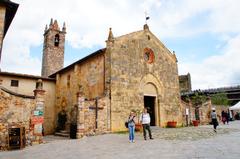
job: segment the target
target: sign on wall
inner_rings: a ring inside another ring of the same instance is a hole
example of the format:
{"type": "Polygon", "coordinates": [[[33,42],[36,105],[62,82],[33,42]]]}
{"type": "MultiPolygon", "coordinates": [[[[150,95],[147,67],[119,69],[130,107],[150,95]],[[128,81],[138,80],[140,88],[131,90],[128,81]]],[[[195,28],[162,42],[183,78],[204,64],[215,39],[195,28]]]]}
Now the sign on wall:
{"type": "Polygon", "coordinates": [[[31,117],[31,124],[43,124],[44,120],[43,116],[35,116],[31,117]]]}
{"type": "Polygon", "coordinates": [[[42,116],[43,115],[43,111],[37,110],[34,111],[34,116],[42,116]]]}
{"type": "Polygon", "coordinates": [[[44,107],[44,103],[40,101],[39,100],[36,104],[36,110],[38,110],[43,111],[44,107]]]}
{"type": "Polygon", "coordinates": [[[43,129],[42,124],[35,124],[34,127],[34,135],[41,136],[42,136],[42,133],[43,129]]]}

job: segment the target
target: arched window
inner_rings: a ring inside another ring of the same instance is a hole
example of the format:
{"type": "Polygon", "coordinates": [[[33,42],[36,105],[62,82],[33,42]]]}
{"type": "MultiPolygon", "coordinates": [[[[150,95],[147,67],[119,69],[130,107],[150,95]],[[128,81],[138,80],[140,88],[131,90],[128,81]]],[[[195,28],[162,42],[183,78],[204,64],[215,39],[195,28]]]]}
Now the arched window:
{"type": "Polygon", "coordinates": [[[60,37],[59,39],[59,34],[56,34],[54,40],[54,45],[58,47],[59,45],[60,37]]]}

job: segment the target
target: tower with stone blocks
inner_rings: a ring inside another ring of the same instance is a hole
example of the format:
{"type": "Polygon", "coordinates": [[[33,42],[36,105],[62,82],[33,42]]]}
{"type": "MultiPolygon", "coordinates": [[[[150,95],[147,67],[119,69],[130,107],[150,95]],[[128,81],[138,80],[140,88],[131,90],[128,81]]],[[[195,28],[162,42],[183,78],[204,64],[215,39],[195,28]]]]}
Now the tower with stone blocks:
{"type": "Polygon", "coordinates": [[[64,49],[65,41],[66,27],[64,22],[63,26],[61,31],[60,28],[59,28],[57,20],[53,20],[52,18],[51,20],[48,28],[47,24],[44,33],[43,53],[42,60],[42,71],[41,75],[45,77],[47,77],[52,74],[63,68],[64,62],[64,49]]]}

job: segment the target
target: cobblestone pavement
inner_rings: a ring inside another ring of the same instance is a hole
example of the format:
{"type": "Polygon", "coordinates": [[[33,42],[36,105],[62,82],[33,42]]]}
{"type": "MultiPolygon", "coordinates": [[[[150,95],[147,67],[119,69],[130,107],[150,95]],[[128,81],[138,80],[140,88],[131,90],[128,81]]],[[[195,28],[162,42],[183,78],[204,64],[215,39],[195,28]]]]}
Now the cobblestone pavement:
{"type": "Polygon", "coordinates": [[[73,140],[50,136],[45,138],[46,142],[45,144],[37,145],[28,147],[22,150],[4,152],[0,152],[0,159],[74,159],[118,159],[136,159],[134,158],[148,159],[156,158],[167,159],[177,158],[178,159],[240,159],[240,121],[234,121],[227,125],[219,125],[217,133],[214,133],[211,125],[208,125],[196,127],[178,128],[174,129],[170,128],[167,129],[152,127],[154,140],[144,141],[141,133],[136,133],[136,143],[128,143],[128,134],[110,134],[87,137],[77,140],[73,140]]]}

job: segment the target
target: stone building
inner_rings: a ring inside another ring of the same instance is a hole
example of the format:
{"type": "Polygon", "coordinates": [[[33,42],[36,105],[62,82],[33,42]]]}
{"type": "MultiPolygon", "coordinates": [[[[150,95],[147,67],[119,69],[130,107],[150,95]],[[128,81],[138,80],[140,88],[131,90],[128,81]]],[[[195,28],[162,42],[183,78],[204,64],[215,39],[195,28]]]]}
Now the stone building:
{"type": "Polygon", "coordinates": [[[182,93],[187,92],[191,92],[192,91],[191,82],[191,77],[189,72],[187,75],[180,75],[179,78],[180,92],[182,93]]]}
{"type": "MultiPolygon", "coordinates": [[[[15,100],[15,95],[17,101],[27,102],[28,111],[31,111],[26,116],[29,120],[26,124],[32,124],[39,115],[39,109],[44,105],[44,112],[42,120],[46,134],[54,133],[58,120],[58,114],[63,110],[67,112],[67,120],[65,128],[68,132],[74,123],[76,125],[78,138],[88,134],[119,131],[126,130],[124,123],[131,111],[135,111],[140,119],[140,113],[144,107],[148,108],[151,118],[151,125],[156,126],[165,127],[168,121],[177,121],[178,126],[182,126],[182,110],[180,100],[179,82],[177,60],[175,53],[170,52],[166,47],[150,30],[146,23],[141,30],[117,37],[114,37],[110,28],[105,48],[100,49],[84,58],[77,61],[67,67],[63,68],[66,27],[64,23],[61,31],[56,20],[51,20],[50,25],[45,28],[44,35],[42,70],[42,76],[35,76],[4,72],[0,72],[0,79],[2,91],[7,90],[13,92],[10,99],[4,97],[8,94],[3,93],[0,97],[9,101],[1,104],[2,114],[7,114],[15,109],[15,105],[8,104],[15,100]],[[36,84],[40,78],[42,82],[41,89],[37,89],[36,84]],[[32,100],[19,99],[19,93],[21,98],[26,97],[32,98],[32,100]],[[32,90],[37,90],[34,95],[32,90]],[[72,118],[76,115],[76,119],[72,118]],[[36,118],[33,121],[32,117],[36,118]]],[[[26,128],[32,128],[23,123],[26,128]]],[[[0,123],[4,125],[10,123],[0,123]]],[[[17,122],[21,125],[21,121],[17,122]]]]}
{"type": "Polygon", "coordinates": [[[21,96],[34,96],[34,91],[36,88],[36,84],[39,78],[43,81],[43,90],[45,90],[45,94],[44,98],[45,104],[45,111],[44,115],[45,121],[44,126],[45,134],[53,134],[55,129],[56,122],[55,115],[55,111],[54,107],[55,103],[55,79],[53,79],[45,77],[16,73],[4,72],[0,72],[0,86],[1,86],[6,90],[13,92],[21,96]]]}
{"type": "Polygon", "coordinates": [[[56,111],[58,112],[63,108],[70,111],[76,103],[84,110],[79,109],[79,114],[84,113],[87,118],[86,113],[91,113],[91,111],[97,111],[97,105],[93,106],[88,102],[101,100],[102,105],[98,104],[101,109],[101,117],[105,120],[100,122],[96,115],[93,119],[97,121],[94,126],[86,122],[89,120],[82,120],[78,125],[78,134],[88,133],[91,128],[101,132],[100,127],[104,130],[113,131],[118,131],[125,130],[124,123],[128,116],[130,111],[133,110],[140,113],[144,107],[148,107],[152,120],[151,125],[165,127],[168,121],[177,121],[178,125],[182,125],[182,117],[180,103],[180,98],[178,72],[176,55],[170,52],[156,36],[150,30],[146,23],[143,30],[138,31],[118,37],[114,37],[111,28],[106,43],[106,48],[101,49],[51,75],[50,78],[56,78],[56,111]],[[84,100],[84,106],[79,102],[79,98],[84,100]],[[92,106],[94,109],[90,110],[92,106]]]}
{"type": "MultiPolygon", "coordinates": [[[[40,143],[44,140],[42,140],[43,129],[42,124],[44,120],[43,113],[39,116],[36,116],[35,112],[39,112],[38,108],[44,109],[44,99],[43,99],[45,91],[40,87],[36,88],[33,96],[25,95],[20,94],[9,90],[1,86],[0,87],[0,151],[3,150],[21,148],[25,147],[26,144],[40,143]]],[[[42,82],[40,79],[38,83],[42,82]]]]}

